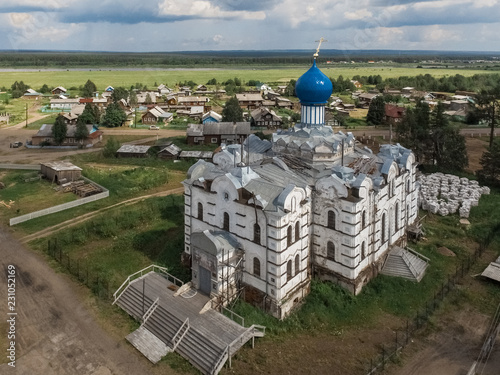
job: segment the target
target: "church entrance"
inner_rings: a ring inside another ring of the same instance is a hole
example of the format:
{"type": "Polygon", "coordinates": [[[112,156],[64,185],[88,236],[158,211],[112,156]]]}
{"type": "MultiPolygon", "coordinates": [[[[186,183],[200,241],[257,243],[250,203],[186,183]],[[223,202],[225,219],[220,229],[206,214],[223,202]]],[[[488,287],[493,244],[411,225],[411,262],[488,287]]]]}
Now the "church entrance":
{"type": "Polygon", "coordinates": [[[201,266],[199,266],[200,287],[199,288],[202,293],[207,295],[210,296],[211,290],[211,271],[201,266]]]}

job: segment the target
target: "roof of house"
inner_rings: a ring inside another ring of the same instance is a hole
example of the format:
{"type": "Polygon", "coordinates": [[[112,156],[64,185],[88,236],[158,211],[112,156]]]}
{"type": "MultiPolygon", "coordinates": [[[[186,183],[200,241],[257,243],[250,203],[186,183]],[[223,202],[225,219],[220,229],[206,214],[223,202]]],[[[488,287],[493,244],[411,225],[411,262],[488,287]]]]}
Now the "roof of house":
{"type": "Polygon", "coordinates": [[[144,116],[148,113],[152,114],[154,117],[159,118],[169,118],[173,116],[173,114],[169,112],[166,112],[161,108],[157,106],[151,108],[147,113],[142,116],[144,116]]]}
{"type": "Polygon", "coordinates": [[[213,152],[209,151],[182,151],[179,156],[181,158],[188,158],[207,159],[211,159],[213,155],[213,152]]]}
{"type": "Polygon", "coordinates": [[[243,93],[239,94],[236,94],[236,97],[238,101],[262,101],[264,100],[261,95],[259,92],[259,94],[247,93],[243,93]]]}
{"type": "MultiPolygon", "coordinates": [[[[53,136],[52,131],[53,124],[43,124],[39,130],[34,136],[35,137],[51,137],[53,136]]],[[[70,137],[74,137],[76,132],[76,125],[67,125],[67,130],[66,137],[68,138],[70,137]]],[[[96,130],[93,125],[90,124],[86,125],[86,126],[88,130],[89,134],[91,134],[96,131],[96,130]]]]}
{"type": "Polygon", "coordinates": [[[44,166],[56,171],[82,171],[82,169],[76,166],[69,162],[65,161],[52,161],[54,162],[50,162],[40,163],[40,165],[44,166]]]}
{"type": "Polygon", "coordinates": [[[139,154],[143,154],[147,153],[151,146],[133,145],[123,145],[118,149],[117,153],[128,153],[139,154]]]}
{"type": "Polygon", "coordinates": [[[188,124],[187,135],[188,136],[220,135],[247,134],[251,134],[250,122],[212,122],[205,124],[188,124]]]}
{"type": "Polygon", "coordinates": [[[392,118],[401,118],[403,117],[406,110],[404,107],[400,107],[396,105],[389,104],[385,104],[385,115],[392,118]]]}
{"type": "Polygon", "coordinates": [[[204,113],[202,119],[204,120],[210,117],[211,117],[217,121],[220,122],[222,118],[222,115],[217,113],[218,112],[212,111],[208,111],[210,112],[204,113]]]}
{"type": "Polygon", "coordinates": [[[172,144],[160,150],[159,153],[168,153],[172,155],[177,155],[183,150],[174,144],[172,144]]]}
{"type": "Polygon", "coordinates": [[[191,96],[188,96],[184,97],[178,97],[178,103],[181,104],[185,102],[195,102],[199,103],[201,102],[206,103],[204,102],[209,102],[209,98],[207,97],[202,96],[198,97],[191,96]]]}
{"type": "Polygon", "coordinates": [[[57,87],[50,91],[53,91],[51,92],[58,90],[65,92],[67,92],[67,91],[64,87],[60,86],[57,87]]]}
{"type": "Polygon", "coordinates": [[[277,116],[275,112],[264,107],[260,107],[252,111],[251,114],[252,118],[256,121],[257,121],[261,120],[265,115],[271,114],[272,118],[272,121],[280,121],[283,119],[279,116],[277,116]]]}

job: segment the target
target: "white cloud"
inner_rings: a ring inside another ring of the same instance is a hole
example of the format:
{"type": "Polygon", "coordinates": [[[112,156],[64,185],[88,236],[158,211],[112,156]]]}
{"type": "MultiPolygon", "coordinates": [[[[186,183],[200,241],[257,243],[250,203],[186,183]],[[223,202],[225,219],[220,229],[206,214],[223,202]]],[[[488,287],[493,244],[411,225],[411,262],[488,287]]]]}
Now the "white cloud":
{"type": "Polygon", "coordinates": [[[345,12],[344,15],[345,18],[351,20],[359,20],[373,16],[372,12],[366,9],[361,9],[351,12],[345,12]]]}
{"type": "Polygon", "coordinates": [[[229,11],[223,10],[218,6],[213,5],[209,0],[164,0],[159,5],[160,14],[164,16],[192,17],[207,18],[234,18],[250,20],[262,20],[266,18],[265,12],[261,11],[252,12],[250,11],[229,11]]]}
{"type": "Polygon", "coordinates": [[[222,35],[218,34],[216,36],[215,34],[213,38],[212,38],[215,43],[219,43],[223,41],[223,39],[224,39],[222,35]]]}

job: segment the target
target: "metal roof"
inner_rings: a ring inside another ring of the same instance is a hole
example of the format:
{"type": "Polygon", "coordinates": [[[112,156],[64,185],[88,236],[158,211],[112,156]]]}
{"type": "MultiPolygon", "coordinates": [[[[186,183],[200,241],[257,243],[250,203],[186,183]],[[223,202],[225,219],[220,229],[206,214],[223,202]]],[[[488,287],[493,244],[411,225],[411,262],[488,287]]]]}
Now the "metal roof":
{"type": "Polygon", "coordinates": [[[47,167],[56,171],[81,171],[82,169],[76,166],[69,162],[65,161],[53,161],[55,162],[51,162],[41,163],[41,165],[47,167]]]}
{"type": "Polygon", "coordinates": [[[134,145],[123,145],[118,149],[117,153],[126,153],[145,154],[150,148],[150,146],[134,145]]]}

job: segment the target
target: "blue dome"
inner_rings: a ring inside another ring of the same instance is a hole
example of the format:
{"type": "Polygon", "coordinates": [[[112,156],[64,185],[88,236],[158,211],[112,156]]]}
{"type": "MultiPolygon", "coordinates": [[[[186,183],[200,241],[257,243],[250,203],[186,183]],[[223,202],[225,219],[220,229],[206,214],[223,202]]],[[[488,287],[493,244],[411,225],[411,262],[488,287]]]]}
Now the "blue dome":
{"type": "Polygon", "coordinates": [[[316,61],[314,60],[312,67],[297,80],[295,88],[296,94],[299,98],[301,103],[306,104],[325,104],[331,95],[333,90],[332,84],[329,78],[323,73],[320,70],[316,65],[316,61]]]}

